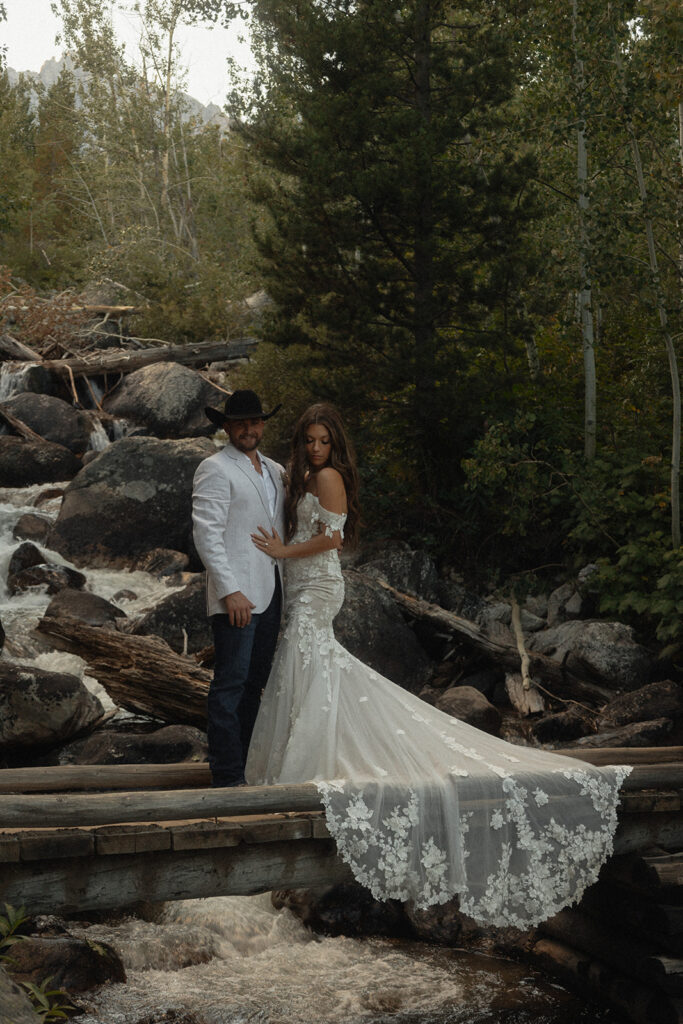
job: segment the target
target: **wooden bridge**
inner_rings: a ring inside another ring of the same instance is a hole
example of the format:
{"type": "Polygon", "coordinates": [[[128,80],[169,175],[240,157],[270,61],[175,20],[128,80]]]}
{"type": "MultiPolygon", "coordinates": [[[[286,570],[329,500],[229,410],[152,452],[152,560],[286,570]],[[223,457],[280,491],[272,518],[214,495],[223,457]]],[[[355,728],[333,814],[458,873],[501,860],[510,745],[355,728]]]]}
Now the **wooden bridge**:
{"type": "MultiPolygon", "coordinates": [[[[53,767],[0,770],[0,903],[25,904],[32,913],[69,913],[130,907],[142,901],[164,901],[330,884],[350,877],[327,831],[319,795],[314,784],[212,790],[206,764],[53,767]]],[[[683,748],[587,750],[561,751],[597,764],[630,763],[636,765],[624,784],[615,854],[633,853],[655,847],[666,850],[683,850],[683,748]]]]}
{"type": "MultiPolygon", "coordinates": [[[[252,894],[275,889],[330,885],[351,878],[328,833],[320,800],[314,784],[211,790],[207,764],[54,767],[0,770],[0,904],[25,905],[30,913],[78,914],[86,911],[131,908],[137,904],[224,895],[252,894]]],[[[565,910],[520,940],[519,954],[593,997],[614,1006],[633,1024],[683,1024],[683,747],[560,751],[595,764],[634,764],[634,769],[623,785],[614,855],[577,907],[565,910]]]]}

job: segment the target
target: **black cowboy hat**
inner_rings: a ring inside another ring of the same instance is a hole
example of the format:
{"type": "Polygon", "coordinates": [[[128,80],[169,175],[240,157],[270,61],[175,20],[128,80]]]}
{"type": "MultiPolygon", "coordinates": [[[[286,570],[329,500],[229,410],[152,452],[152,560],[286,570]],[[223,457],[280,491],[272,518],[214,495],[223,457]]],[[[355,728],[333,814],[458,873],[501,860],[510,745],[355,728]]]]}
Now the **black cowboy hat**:
{"type": "Polygon", "coordinates": [[[210,407],[205,407],[205,412],[210,421],[221,428],[226,420],[261,419],[266,420],[277,413],[281,407],[279,403],[269,414],[263,411],[260,399],[254,391],[247,389],[235,390],[225,401],[224,412],[210,407]]]}

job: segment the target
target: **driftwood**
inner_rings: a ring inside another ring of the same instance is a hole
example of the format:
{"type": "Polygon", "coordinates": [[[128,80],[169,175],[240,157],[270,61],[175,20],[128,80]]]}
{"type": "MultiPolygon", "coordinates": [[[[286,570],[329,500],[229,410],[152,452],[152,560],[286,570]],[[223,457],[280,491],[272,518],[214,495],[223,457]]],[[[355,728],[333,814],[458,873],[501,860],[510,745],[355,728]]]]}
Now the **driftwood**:
{"type": "Polygon", "coordinates": [[[177,654],[160,637],[133,636],[113,630],[90,626],[67,616],[56,618],[45,616],[38,625],[39,631],[57,640],[60,647],[78,655],[87,662],[95,676],[116,703],[125,708],[172,722],[206,728],[206,700],[212,674],[197,665],[193,658],[177,654]]]}
{"type": "MultiPolygon", "coordinates": [[[[227,361],[245,358],[250,348],[257,343],[249,339],[243,339],[230,342],[205,342],[194,345],[170,345],[129,352],[120,350],[88,353],[82,356],[43,361],[39,356],[31,362],[39,362],[44,368],[62,375],[87,376],[96,376],[111,373],[126,373],[157,362],[175,362],[185,365],[193,365],[216,361],[227,361]]],[[[22,364],[16,362],[10,365],[15,369],[20,369],[22,364]]]]}
{"type": "MultiPolygon", "coordinates": [[[[378,580],[403,610],[412,617],[432,624],[440,629],[458,634],[501,664],[514,672],[520,671],[520,655],[516,645],[505,643],[498,639],[492,639],[474,623],[436,605],[401,592],[382,580],[378,580]]],[[[551,691],[551,696],[601,706],[613,698],[613,693],[607,688],[581,678],[563,664],[532,650],[529,655],[528,673],[536,680],[543,679],[543,690],[551,691]]]]}
{"type": "Polygon", "coordinates": [[[511,704],[524,716],[535,713],[542,712],[545,708],[545,703],[530,675],[530,661],[529,654],[526,648],[521,622],[521,615],[518,603],[513,597],[512,606],[511,622],[520,659],[521,673],[507,673],[505,681],[506,691],[511,704]]]}
{"type": "Polygon", "coordinates": [[[39,353],[6,334],[0,335],[0,358],[15,360],[34,362],[40,362],[42,358],[39,353]]]}

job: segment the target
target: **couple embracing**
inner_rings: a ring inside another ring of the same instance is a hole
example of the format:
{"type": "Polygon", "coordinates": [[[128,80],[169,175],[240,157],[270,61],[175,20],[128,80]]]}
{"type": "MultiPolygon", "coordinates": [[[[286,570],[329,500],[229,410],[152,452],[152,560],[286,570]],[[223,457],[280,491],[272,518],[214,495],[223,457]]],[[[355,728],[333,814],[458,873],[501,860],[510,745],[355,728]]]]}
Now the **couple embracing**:
{"type": "Polygon", "coordinates": [[[198,466],[193,493],[194,542],[207,570],[208,608],[214,630],[216,665],[209,696],[209,757],[214,785],[271,784],[314,781],[325,809],[327,827],[355,878],[380,900],[395,899],[426,907],[458,897],[461,911],[486,924],[528,928],[580,898],[612,851],[621,783],[630,769],[619,766],[597,767],[544,750],[508,744],[436,709],[361,663],[335,640],[332,623],[343,602],[344,584],[338,555],[343,542],[354,538],[358,524],[358,486],[353,451],[337,410],[323,403],[309,407],[295,428],[286,487],[282,467],[257,453],[267,415],[253,391],[236,391],[226,402],[225,411],[207,410],[208,418],[226,430],[230,443],[198,466]],[[286,562],[285,625],[278,642],[283,566],[286,562]]]}

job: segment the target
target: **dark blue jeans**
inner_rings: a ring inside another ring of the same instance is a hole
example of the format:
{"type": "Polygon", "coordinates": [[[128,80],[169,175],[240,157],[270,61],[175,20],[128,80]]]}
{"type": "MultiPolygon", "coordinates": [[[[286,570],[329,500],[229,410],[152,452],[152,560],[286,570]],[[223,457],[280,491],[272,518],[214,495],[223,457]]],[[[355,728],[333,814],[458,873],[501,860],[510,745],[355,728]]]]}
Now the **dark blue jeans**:
{"type": "Polygon", "coordinates": [[[244,781],[244,772],[248,748],[257,714],[262,691],[266,684],[272,663],[278,634],[281,614],[281,590],[279,572],[275,569],[275,590],[269,606],[263,613],[252,615],[249,625],[242,627],[232,626],[226,613],[211,616],[215,651],[214,677],[210,686],[207,705],[209,762],[214,786],[234,785],[244,781]]]}

